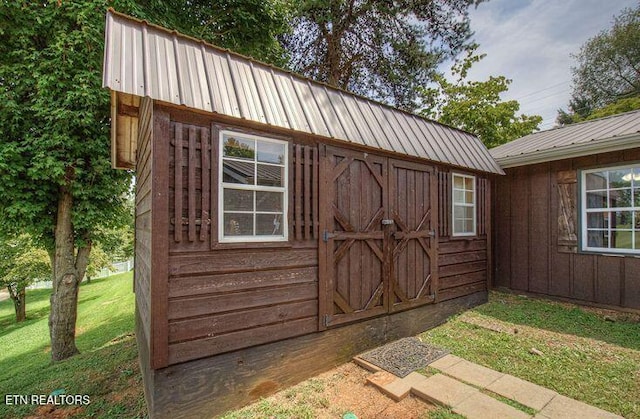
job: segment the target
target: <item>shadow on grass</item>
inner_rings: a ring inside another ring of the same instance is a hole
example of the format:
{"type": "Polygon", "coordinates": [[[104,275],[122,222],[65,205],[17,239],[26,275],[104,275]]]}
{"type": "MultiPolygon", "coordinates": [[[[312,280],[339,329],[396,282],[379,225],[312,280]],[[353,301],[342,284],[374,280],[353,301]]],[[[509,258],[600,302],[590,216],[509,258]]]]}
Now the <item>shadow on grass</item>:
{"type": "Polygon", "coordinates": [[[506,293],[492,292],[489,303],[480,306],[475,309],[478,313],[511,323],[543,329],[555,332],[589,338],[631,349],[640,350],[640,323],[630,315],[622,314],[613,319],[571,304],[560,303],[541,299],[518,296],[506,293]]]}

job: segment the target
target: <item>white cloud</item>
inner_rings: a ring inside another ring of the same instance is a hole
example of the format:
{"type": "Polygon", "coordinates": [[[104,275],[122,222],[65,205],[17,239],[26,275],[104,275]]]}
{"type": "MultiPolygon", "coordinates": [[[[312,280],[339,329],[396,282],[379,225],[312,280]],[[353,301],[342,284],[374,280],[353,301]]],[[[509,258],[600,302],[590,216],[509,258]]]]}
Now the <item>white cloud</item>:
{"type": "Polygon", "coordinates": [[[571,88],[571,67],[574,63],[571,54],[576,54],[585,41],[611,26],[613,16],[618,15],[623,8],[636,6],[636,0],[494,0],[481,4],[470,13],[472,29],[475,33],[475,39],[480,45],[479,52],[488,54],[486,58],[472,68],[469,77],[478,80],[485,80],[491,75],[504,75],[513,81],[503,99],[517,99],[521,105],[521,111],[526,114],[537,114],[544,117],[542,129],[552,128],[558,108],[566,108],[570,98],[571,88]]]}

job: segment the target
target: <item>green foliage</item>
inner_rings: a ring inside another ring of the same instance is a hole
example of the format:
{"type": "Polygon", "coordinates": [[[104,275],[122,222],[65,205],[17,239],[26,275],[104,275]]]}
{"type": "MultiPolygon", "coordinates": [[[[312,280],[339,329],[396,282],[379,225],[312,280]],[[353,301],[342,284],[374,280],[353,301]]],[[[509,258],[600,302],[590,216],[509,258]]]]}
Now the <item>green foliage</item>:
{"type": "Polygon", "coordinates": [[[422,89],[423,103],[426,107],[420,112],[423,116],[435,119],[442,123],[462,129],[477,135],[487,147],[491,148],[531,133],[536,130],[543,119],[539,116],[517,115],[520,105],[516,100],[501,101],[500,94],[506,92],[511,81],[502,76],[491,76],[485,81],[470,81],[466,80],[469,71],[473,64],[481,60],[485,55],[475,55],[475,47],[469,50],[463,60],[456,61],[451,70],[456,81],[451,82],[442,74],[435,76],[436,87],[422,89]]]}
{"type": "MultiPolygon", "coordinates": [[[[586,113],[582,114],[577,112],[573,113],[567,112],[561,109],[558,111],[558,115],[556,122],[561,125],[565,125],[615,115],[631,111],[640,109],[640,96],[636,97],[624,98],[594,110],[589,109],[586,113]]],[[[574,107],[570,105],[570,110],[574,107]]]]}
{"type": "Polygon", "coordinates": [[[123,198],[129,186],[131,174],[111,169],[109,147],[109,94],[101,86],[104,15],[108,1],[93,1],[49,3],[11,1],[5,2],[0,15],[0,102],[5,107],[0,114],[0,131],[4,134],[0,146],[0,193],[4,198],[0,203],[3,216],[0,220],[0,228],[11,231],[27,231],[49,248],[53,248],[57,206],[61,188],[70,188],[74,202],[73,223],[77,246],[91,239],[96,226],[114,227],[124,223],[123,198]]]}
{"type": "Polygon", "coordinates": [[[141,6],[133,14],[140,18],[147,19],[160,25],[232,50],[279,66],[286,65],[285,52],[276,37],[288,31],[287,23],[291,7],[287,0],[218,0],[214,1],[192,0],[188,1],[178,0],[140,0],[136,2],[141,6]]]}
{"type": "Polygon", "coordinates": [[[431,80],[439,63],[456,55],[468,47],[471,34],[469,24],[468,9],[484,0],[436,0],[401,1],[363,0],[338,1],[328,0],[306,0],[298,2],[291,24],[294,31],[283,38],[285,48],[289,51],[293,70],[312,78],[408,110],[416,109],[419,87],[431,80]]]}
{"type": "Polygon", "coordinates": [[[573,79],[573,91],[568,113],[561,108],[558,112],[557,123],[564,125],[611,114],[611,109],[599,112],[604,108],[617,103],[613,109],[620,107],[623,111],[637,109],[633,104],[638,102],[624,102],[627,99],[640,97],[640,69],[638,65],[640,61],[640,4],[636,8],[625,8],[619,16],[614,17],[612,27],[601,32],[583,44],[578,54],[574,56],[577,62],[576,66],[572,67],[573,79]],[[599,116],[589,118],[596,111],[599,116]]]}

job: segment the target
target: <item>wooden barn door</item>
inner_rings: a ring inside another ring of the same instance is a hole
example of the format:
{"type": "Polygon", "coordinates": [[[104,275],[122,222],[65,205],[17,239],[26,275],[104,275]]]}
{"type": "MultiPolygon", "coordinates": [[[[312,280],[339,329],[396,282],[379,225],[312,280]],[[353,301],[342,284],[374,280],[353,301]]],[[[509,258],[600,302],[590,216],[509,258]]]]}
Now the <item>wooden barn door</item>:
{"type": "Polygon", "coordinates": [[[390,217],[394,223],[391,248],[390,286],[390,311],[396,311],[434,302],[437,276],[436,262],[437,258],[436,232],[437,214],[437,187],[436,176],[432,167],[400,161],[390,160],[390,217]]]}
{"type": "Polygon", "coordinates": [[[434,302],[435,298],[436,264],[435,224],[437,219],[437,187],[433,167],[392,160],[364,153],[327,146],[321,162],[320,222],[322,235],[320,242],[320,327],[324,328],[434,302]]]}
{"type": "Polygon", "coordinates": [[[323,328],[378,315],[388,312],[388,263],[385,249],[386,241],[383,220],[387,217],[388,197],[387,163],[385,158],[327,146],[322,160],[323,188],[320,201],[322,234],[320,242],[320,324],[323,328]]]}

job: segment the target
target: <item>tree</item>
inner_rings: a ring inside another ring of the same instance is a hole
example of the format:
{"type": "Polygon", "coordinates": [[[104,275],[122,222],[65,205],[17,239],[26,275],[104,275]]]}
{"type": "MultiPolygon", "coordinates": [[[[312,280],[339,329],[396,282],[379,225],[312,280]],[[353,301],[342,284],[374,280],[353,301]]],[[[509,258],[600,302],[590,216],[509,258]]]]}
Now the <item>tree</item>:
{"type": "MultiPolygon", "coordinates": [[[[220,17],[218,7],[210,7],[208,16],[203,2],[185,2],[154,0],[137,2],[130,0],[30,1],[6,0],[0,9],[0,129],[3,138],[0,144],[0,208],[0,229],[6,232],[27,231],[48,251],[53,271],[53,285],[49,322],[52,361],[58,361],[79,353],[75,343],[75,330],[79,285],[86,272],[92,246],[99,238],[99,232],[126,224],[128,215],[125,205],[132,174],[111,169],[109,147],[109,93],[101,87],[105,11],[109,6],[158,23],[155,13],[167,12],[166,20],[185,23],[184,31],[191,36],[205,21],[210,29],[220,17]],[[192,5],[203,5],[195,8],[199,14],[188,15],[192,5]]],[[[250,5],[275,13],[259,6],[257,1],[229,1],[220,2],[232,15],[219,28],[218,38],[233,45],[245,42],[258,53],[261,45],[273,45],[272,28],[263,33],[256,16],[267,17],[246,8],[250,5]],[[243,19],[243,26],[235,30],[233,19],[243,19]],[[244,7],[231,10],[238,3],[244,7]]]]}
{"type": "Polygon", "coordinates": [[[359,0],[305,0],[299,2],[291,20],[293,31],[282,39],[291,58],[290,65],[294,71],[330,85],[382,101],[403,109],[412,110],[416,108],[419,88],[432,79],[439,63],[456,55],[468,47],[471,34],[469,24],[468,9],[484,0],[419,0],[415,1],[359,0]]]}
{"type": "Polygon", "coordinates": [[[624,9],[619,16],[614,17],[612,28],[601,32],[583,44],[578,54],[573,56],[577,60],[577,65],[571,69],[573,74],[573,91],[568,113],[560,108],[557,123],[564,124],[575,122],[586,119],[593,111],[599,109],[623,99],[631,98],[640,96],[640,5],[633,9],[631,8],[624,9]]]}
{"type": "Polygon", "coordinates": [[[35,247],[31,239],[28,235],[23,234],[17,237],[9,238],[5,238],[0,241],[0,287],[6,287],[14,304],[16,318],[16,322],[23,322],[26,318],[26,287],[30,285],[37,279],[46,279],[51,277],[51,267],[47,252],[40,248],[35,247]]]}
{"type": "Polygon", "coordinates": [[[483,59],[485,55],[476,55],[474,46],[467,53],[464,59],[456,61],[452,67],[452,71],[455,81],[450,81],[442,74],[435,76],[436,87],[423,89],[423,101],[425,108],[420,112],[424,116],[435,119],[441,122],[468,131],[478,136],[487,147],[491,148],[531,133],[536,130],[538,126],[542,121],[542,117],[536,115],[528,116],[523,114],[517,115],[520,105],[516,100],[504,101],[500,100],[500,94],[506,92],[511,81],[503,76],[491,76],[485,81],[470,81],[466,80],[469,70],[473,64],[483,59]]]}

